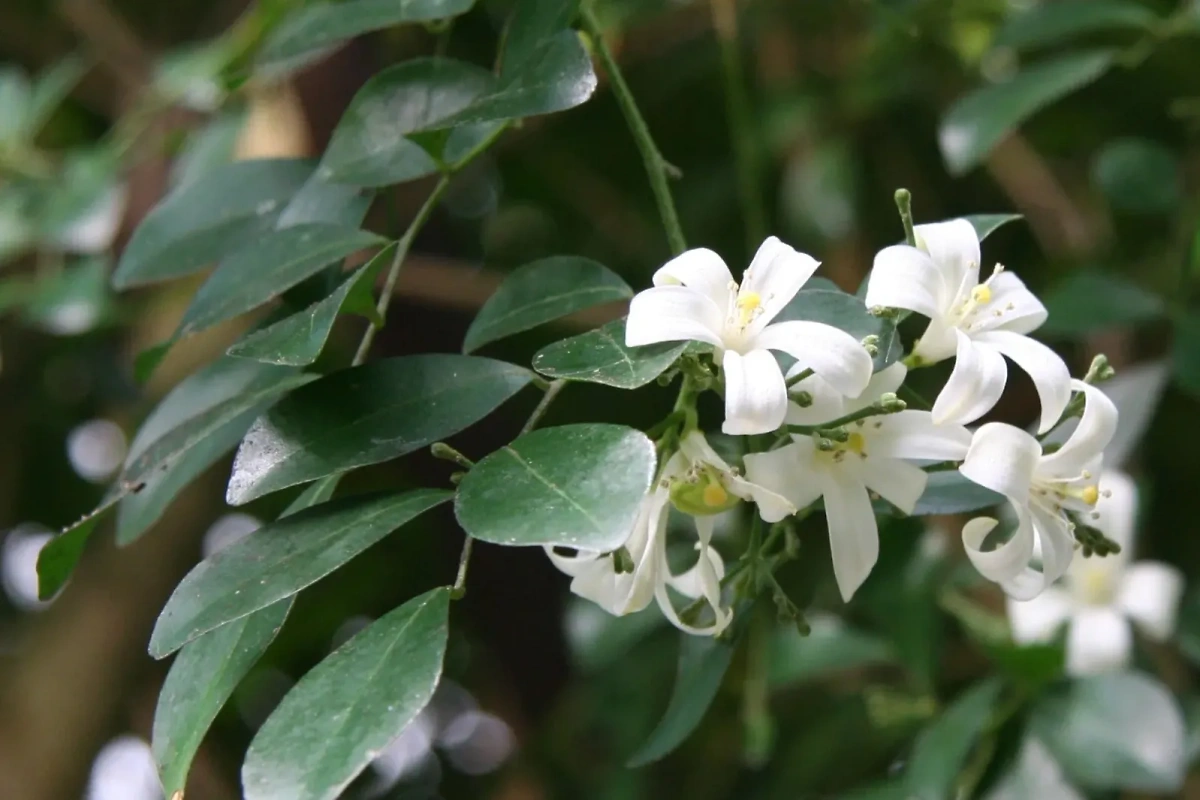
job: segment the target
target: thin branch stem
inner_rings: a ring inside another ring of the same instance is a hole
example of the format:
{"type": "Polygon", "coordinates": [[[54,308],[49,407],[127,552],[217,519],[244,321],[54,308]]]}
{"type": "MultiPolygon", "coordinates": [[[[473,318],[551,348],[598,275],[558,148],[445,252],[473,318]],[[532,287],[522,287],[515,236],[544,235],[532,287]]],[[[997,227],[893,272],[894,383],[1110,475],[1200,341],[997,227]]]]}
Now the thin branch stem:
{"type": "Polygon", "coordinates": [[[865,418],[893,413],[903,410],[903,402],[886,408],[881,403],[874,403],[866,407],[829,422],[816,426],[792,425],[787,426],[787,430],[791,433],[808,434],[831,430],[865,418]]]}
{"type": "Polygon", "coordinates": [[[463,548],[460,555],[460,560],[455,582],[451,591],[451,597],[454,599],[459,599],[465,595],[465,586],[474,539],[468,534],[465,538],[463,548]]]}
{"type": "Polygon", "coordinates": [[[535,427],[559,393],[567,386],[568,380],[560,379],[551,382],[545,391],[541,399],[522,428],[521,434],[529,433],[535,427]]]}
{"type": "Polygon", "coordinates": [[[814,374],[814,371],[810,368],[808,368],[787,379],[786,384],[787,388],[791,388],[814,374]]]}
{"type": "Polygon", "coordinates": [[[581,20],[608,75],[617,101],[640,151],[671,250],[676,256],[688,248],[669,187],[668,180],[673,169],[663,157],[654,140],[616,61],[603,36],[603,32],[589,3],[584,2],[580,12],[581,20]]]}

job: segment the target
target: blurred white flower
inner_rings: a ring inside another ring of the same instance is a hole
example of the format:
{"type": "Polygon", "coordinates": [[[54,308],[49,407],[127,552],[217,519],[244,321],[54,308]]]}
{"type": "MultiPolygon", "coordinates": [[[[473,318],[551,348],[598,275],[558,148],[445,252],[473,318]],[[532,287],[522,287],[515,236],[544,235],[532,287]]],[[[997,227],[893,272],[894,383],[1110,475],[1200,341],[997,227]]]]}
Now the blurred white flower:
{"type": "Polygon", "coordinates": [[[98,195],[93,203],[57,233],[57,242],[65,251],[86,254],[106,253],[111,247],[120,227],[127,203],[128,189],[122,184],[113,184],[98,195]]]}
{"type": "Polygon", "coordinates": [[[123,735],[112,740],[99,751],[93,764],[85,796],[86,800],[161,800],[163,795],[154,758],[149,744],[134,735],[123,735]]]}
{"type": "Polygon", "coordinates": [[[0,554],[0,570],[5,591],[14,605],[26,610],[39,610],[48,605],[50,601],[39,601],[38,593],[37,559],[43,547],[54,537],[50,531],[36,524],[23,524],[16,527],[5,536],[0,554]]]}
{"type": "Polygon", "coordinates": [[[242,539],[262,526],[262,522],[254,516],[241,512],[232,512],[223,515],[214,521],[203,537],[202,551],[205,559],[242,539]]]}
{"type": "Polygon", "coordinates": [[[73,468],[84,479],[94,483],[106,483],[121,467],[127,454],[127,439],[122,429],[112,421],[103,419],[94,419],[80,425],[71,431],[67,438],[67,454],[73,468]]]}

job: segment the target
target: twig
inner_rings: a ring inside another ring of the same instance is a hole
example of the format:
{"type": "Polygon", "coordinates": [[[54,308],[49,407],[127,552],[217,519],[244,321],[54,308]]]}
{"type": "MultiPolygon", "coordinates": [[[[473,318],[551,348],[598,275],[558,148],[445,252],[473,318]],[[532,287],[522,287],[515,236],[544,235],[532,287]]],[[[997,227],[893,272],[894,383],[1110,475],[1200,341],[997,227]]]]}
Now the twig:
{"type": "Polygon", "coordinates": [[[564,379],[560,379],[551,382],[546,389],[541,399],[521,430],[521,435],[530,432],[540,420],[559,393],[566,387],[568,381],[564,379]]]}

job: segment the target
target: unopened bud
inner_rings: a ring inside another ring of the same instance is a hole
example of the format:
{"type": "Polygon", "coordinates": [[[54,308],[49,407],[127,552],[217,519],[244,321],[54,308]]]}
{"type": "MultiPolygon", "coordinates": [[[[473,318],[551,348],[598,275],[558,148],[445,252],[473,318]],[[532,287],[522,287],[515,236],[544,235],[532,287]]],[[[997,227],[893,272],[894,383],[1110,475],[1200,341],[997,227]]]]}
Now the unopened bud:
{"type": "Polygon", "coordinates": [[[441,460],[449,461],[469,469],[473,466],[473,462],[467,458],[457,450],[443,442],[434,442],[431,446],[430,451],[432,456],[441,460]]]}
{"type": "Polygon", "coordinates": [[[848,441],[850,437],[850,433],[844,428],[836,428],[828,430],[822,429],[818,431],[819,435],[835,442],[843,443],[848,441]]]}
{"type": "Polygon", "coordinates": [[[879,336],[875,335],[868,335],[861,340],[861,344],[868,353],[873,356],[878,353],[879,336]]]}
{"type": "Polygon", "coordinates": [[[896,413],[907,409],[907,404],[894,393],[889,392],[883,394],[877,402],[877,406],[885,413],[896,413]]]}
{"type": "Polygon", "coordinates": [[[814,400],[813,396],[809,391],[801,391],[795,392],[790,395],[791,399],[799,406],[803,408],[809,407],[813,404],[814,400]]]}
{"type": "Polygon", "coordinates": [[[466,472],[459,471],[451,474],[449,479],[452,485],[458,486],[461,482],[466,476],[466,472]]]}
{"type": "Polygon", "coordinates": [[[625,574],[634,572],[635,565],[630,553],[625,547],[621,547],[611,553],[615,572],[619,574],[625,574]]]}
{"type": "Polygon", "coordinates": [[[1112,378],[1115,374],[1115,370],[1109,363],[1107,357],[1103,354],[1098,354],[1094,358],[1084,378],[1084,382],[1090,384],[1094,384],[1105,381],[1112,378]]]}
{"type": "Polygon", "coordinates": [[[825,452],[833,452],[836,448],[836,444],[832,441],[826,438],[816,437],[816,445],[818,450],[825,452]]]}

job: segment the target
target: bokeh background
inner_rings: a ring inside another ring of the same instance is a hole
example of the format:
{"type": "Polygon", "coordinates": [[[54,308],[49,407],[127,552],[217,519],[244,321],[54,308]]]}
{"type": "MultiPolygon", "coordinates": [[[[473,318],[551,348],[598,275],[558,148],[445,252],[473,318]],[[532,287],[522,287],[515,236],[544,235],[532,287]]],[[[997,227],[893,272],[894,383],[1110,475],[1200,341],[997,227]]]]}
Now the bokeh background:
{"type": "MultiPolygon", "coordinates": [[[[823,260],[821,274],[854,293],[879,248],[903,238],[892,191],[908,187],[918,223],[983,212],[1024,215],[987,238],[984,265],[1002,261],[1046,300],[1052,319],[1040,333],[1081,374],[1098,351],[1117,367],[1130,470],[1144,490],[1138,552],[1198,573],[1197,477],[1200,473],[1200,250],[1199,246],[1200,4],[1162,0],[598,0],[612,46],[665,156],[681,173],[672,186],[690,245],[717,249],[737,271],[768,232],[823,260]],[[1100,46],[1118,54],[1101,74],[1070,78],[1044,98],[988,95],[970,125],[993,126],[997,144],[969,165],[956,157],[952,110],[970,93],[1019,81],[1035,95],[1057,79],[1028,70],[1100,46]]],[[[112,258],[147,211],[185,171],[232,158],[319,155],[354,92],[380,67],[439,48],[439,32],[413,25],[360,38],[282,83],[242,82],[215,99],[188,48],[222,34],[247,12],[247,0],[3,0],[0,16],[0,470],[0,798],[150,800],[161,797],[146,742],[166,666],[144,653],[152,622],[177,581],[199,559],[274,517],[291,499],[287,492],[232,510],[222,500],[227,458],[187,489],[148,535],[120,550],[104,524],[68,586],[50,603],[36,601],[35,556],[50,534],[95,506],[142,419],[175,383],[220,353],[255,321],[243,318],[180,344],[148,382],[134,380],[134,356],[168,336],[200,281],[192,278],[117,296],[106,286],[112,258]],[[26,142],[5,127],[19,83],[74,55],[84,58],[85,75],[26,142]],[[8,189],[34,179],[65,196],[55,225],[31,226],[8,189]],[[118,160],[103,147],[129,140],[118,160]]],[[[567,582],[538,551],[478,546],[465,601],[455,605],[446,679],[434,703],[347,793],[351,797],[635,798],[842,798],[903,773],[915,737],[960,689],[999,669],[979,645],[971,614],[1002,615],[1003,603],[991,587],[959,584],[961,518],[891,523],[879,567],[849,607],[835,600],[820,520],[806,522],[803,554],[786,581],[810,607],[811,639],[781,625],[767,654],[741,654],[696,735],[662,763],[630,771],[622,763],[653,728],[670,695],[680,638],[654,610],[617,621],[567,595],[567,582]],[[766,763],[747,740],[741,693],[747,657],[769,659],[772,738],[766,763]]],[[[458,351],[468,322],[507,271],[542,256],[574,252],[600,260],[639,288],[669,254],[639,156],[601,70],[594,99],[570,112],[526,121],[460,176],[415,245],[375,355],[458,351]]],[[[453,576],[462,537],[446,507],[417,521],[304,593],[279,638],[232,698],[197,756],[187,800],[237,798],[241,755],[257,727],[293,681],[368,621],[453,576]]],[[[669,410],[673,391],[655,387],[633,394],[579,384],[549,412],[550,423],[598,419],[647,427],[669,410]]],[[[1200,603],[1187,602],[1175,642],[1139,650],[1139,666],[1155,671],[1191,712],[1200,648],[1200,603]]],[[[455,24],[447,52],[471,61],[489,61],[509,4],[482,0],[455,24]]],[[[451,469],[421,454],[354,473],[342,489],[443,484],[451,469]]],[[[475,458],[511,439],[535,401],[524,394],[453,442],[475,458]]],[[[609,307],[490,346],[486,354],[526,364],[537,347],[620,314],[609,307]]],[[[419,181],[383,192],[366,227],[397,237],[430,189],[419,181]]],[[[1017,371],[994,418],[1028,425],[1038,406],[1030,382],[1017,371]]],[[[1020,719],[1007,726],[981,794],[999,787],[1023,740],[1020,719]]],[[[322,363],[345,364],[365,323],[341,319],[322,363]]]]}

